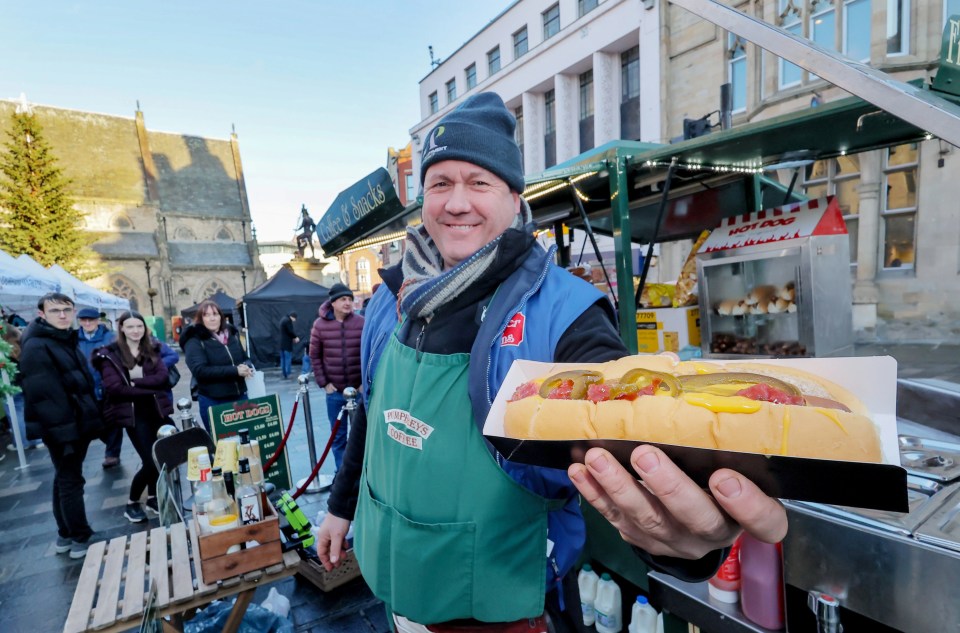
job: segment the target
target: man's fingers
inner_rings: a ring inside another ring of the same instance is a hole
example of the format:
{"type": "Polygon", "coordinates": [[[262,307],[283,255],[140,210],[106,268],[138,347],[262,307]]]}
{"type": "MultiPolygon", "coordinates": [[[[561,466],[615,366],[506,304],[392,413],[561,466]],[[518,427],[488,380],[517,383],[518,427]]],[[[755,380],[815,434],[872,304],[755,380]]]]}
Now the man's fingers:
{"type": "Polygon", "coordinates": [[[776,543],[782,540],[787,533],[788,523],[785,510],[778,500],[767,496],[751,481],[737,472],[727,469],[721,469],[712,474],[709,483],[709,487],[720,506],[746,531],[759,540],[769,543],[776,543]]]}
{"type": "Polygon", "coordinates": [[[694,535],[717,542],[723,542],[732,539],[737,530],[726,518],[712,499],[661,451],[654,446],[643,445],[636,448],[631,455],[631,463],[642,479],[648,490],[656,497],[677,523],[681,524],[694,535]]]}

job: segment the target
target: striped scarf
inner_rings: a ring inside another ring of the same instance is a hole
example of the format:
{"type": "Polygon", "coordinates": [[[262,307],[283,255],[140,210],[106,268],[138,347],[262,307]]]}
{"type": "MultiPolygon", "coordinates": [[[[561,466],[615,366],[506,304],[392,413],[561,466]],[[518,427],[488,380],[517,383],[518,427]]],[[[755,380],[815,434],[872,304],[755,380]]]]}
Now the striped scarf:
{"type": "MultiPolygon", "coordinates": [[[[435,243],[426,230],[425,224],[407,228],[406,247],[402,263],[403,283],[399,291],[398,310],[413,318],[429,319],[441,307],[457,297],[474,282],[482,277],[496,259],[503,233],[455,267],[444,270],[442,257],[435,243]]],[[[521,197],[521,213],[515,216],[512,224],[508,229],[533,231],[532,214],[528,203],[521,197]]]]}

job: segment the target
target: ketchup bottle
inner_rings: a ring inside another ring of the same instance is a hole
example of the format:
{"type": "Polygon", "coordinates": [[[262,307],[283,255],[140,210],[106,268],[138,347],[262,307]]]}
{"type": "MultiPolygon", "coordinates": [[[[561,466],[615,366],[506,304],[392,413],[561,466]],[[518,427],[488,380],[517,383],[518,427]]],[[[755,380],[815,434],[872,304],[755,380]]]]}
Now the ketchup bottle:
{"type": "Polygon", "coordinates": [[[741,593],[740,598],[742,611],[748,619],[763,627],[776,630],[784,627],[784,596],[782,550],[781,544],[770,544],[762,542],[745,533],[741,537],[740,555],[741,577],[741,593]]]}

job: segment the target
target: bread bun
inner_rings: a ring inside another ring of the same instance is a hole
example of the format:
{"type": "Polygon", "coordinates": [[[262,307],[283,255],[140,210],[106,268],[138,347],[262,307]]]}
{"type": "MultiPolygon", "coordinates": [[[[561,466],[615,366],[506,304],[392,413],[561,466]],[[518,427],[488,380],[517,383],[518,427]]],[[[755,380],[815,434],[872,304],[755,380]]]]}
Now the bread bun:
{"type": "Polygon", "coordinates": [[[775,286],[769,285],[763,285],[753,288],[747,296],[746,299],[747,304],[752,306],[760,304],[765,305],[769,303],[771,299],[775,298],[778,294],[778,290],[775,286]]]}
{"type": "Polygon", "coordinates": [[[779,289],[777,296],[781,299],[791,302],[795,300],[796,295],[795,288],[795,282],[789,282],[779,289]]]}
{"type": "Polygon", "coordinates": [[[699,361],[677,362],[669,357],[657,356],[630,356],[598,365],[583,366],[603,375],[607,391],[631,384],[617,381],[636,368],[650,373],[642,376],[663,376],[663,382],[653,382],[653,395],[633,395],[634,400],[623,399],[573,400],[544,398],[539,394],[507,403],[504,431],[511,438],[548,440],[605,439],[641,441],[762,454],[869,462],[882,462],[879,434],[863,403],[847,389],[827,379],[791,367],[749,362],[718,364],[699,361]],[[774,395],[752,395],[755,388],[773,390],[774,395]]]}
{"type": "Polygon", "coordinates": [[[739,300],[736,304],[731,310],[731,315],[739,316],[742,315],[747,314],[748,307],[745,300],[739,300]]]}

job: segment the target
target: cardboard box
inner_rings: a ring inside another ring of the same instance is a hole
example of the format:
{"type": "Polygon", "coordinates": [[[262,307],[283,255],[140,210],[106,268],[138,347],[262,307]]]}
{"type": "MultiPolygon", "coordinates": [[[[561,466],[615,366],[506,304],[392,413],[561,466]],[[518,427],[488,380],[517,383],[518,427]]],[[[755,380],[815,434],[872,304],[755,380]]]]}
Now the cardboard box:
{"type": "MultiPolygon", "coordinates": [[[[896,360],[891,357],[858,357],[852,358],[777,359],[759,361],[765,364],[789,366],[816,374],[846,387],[865,403],[879,429],[883,463],[877,464],[767,455],[653,443],[661,449],[695,482],[705,488],[711,474],[720,468],[732,468],[748,477],[771,497],[901,512],[908,512],[906,470],[900,466],[899,449],[896,425],[896,360]]],[[[532,379],[571,369],[584,369],[585,365],[542,363],[518,360],[511,367],[485,421],[484,434],[504,457],[510,460],[565,470],[574,460],[580,461],[589,447],[599,446],[608,450],[632,473],[629,457],[634,448],[644,442],[632,440],[568,440],[562,441],[522,440],[504,437],[503,424],[506,402],[520,384],[532,379]]],[[[710,363],[723,364],[734,361],[711,360],[710,363]]]]}
{"type": "Polygon", "coordinates": [[[636,311],[638,353],[677,352],[681,349],[688,346],[701,347],[700,313],[698,305],[678,308],[664,308],[642,309],[636,311]]]}
{"type": "Polygon", "coordinates": [[[267,504],[266,515],[262,521],[210,534],[201,534],[198,527],[199,556],[195,556],[195,560],[199,560],[204,584],[210,584],[228,578],[283,562],[283,554],[280,539],[280,532],[278,516],[272,504],[267,504]],[[249,541],[258,541],[258,546],[229,553],[231,546],[244,544],[249,541]]]}

